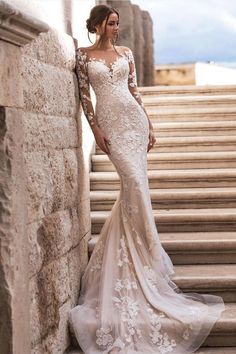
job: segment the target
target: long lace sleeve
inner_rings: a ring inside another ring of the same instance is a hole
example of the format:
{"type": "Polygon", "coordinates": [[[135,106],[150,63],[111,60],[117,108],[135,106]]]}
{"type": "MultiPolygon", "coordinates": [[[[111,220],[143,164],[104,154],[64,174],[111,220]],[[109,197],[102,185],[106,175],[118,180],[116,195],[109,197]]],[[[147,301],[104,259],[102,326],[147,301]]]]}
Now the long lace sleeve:
{"type": "Polygon", "coordinates": [[[90,86],[88,72],[87,54],[84,52],[79,48],[76,51],[76,72],[78,79],[79,89],[80,101],[81,101],[84,113],[91,127],[96,124],[94,110],[91,99],[90,90],[90,86]]]}
{"type": "Polygon", "coordinates": [[[144,105],[142,101],[141,96],[138,90],[137,83],[137,78],[134,57],[132,52],[128,47],[126,52],[129,64],[129,68],[128,85],[130,91],[133,96],[140,105],[145,111],[144,105]]]}

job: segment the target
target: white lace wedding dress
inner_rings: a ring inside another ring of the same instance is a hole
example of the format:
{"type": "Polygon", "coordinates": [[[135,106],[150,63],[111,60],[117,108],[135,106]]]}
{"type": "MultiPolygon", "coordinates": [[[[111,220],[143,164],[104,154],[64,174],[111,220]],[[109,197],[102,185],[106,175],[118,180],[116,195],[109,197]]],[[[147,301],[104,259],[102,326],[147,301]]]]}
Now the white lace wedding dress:
{"type": "Polygon", "coordinates": [[[131,50],[124,47],[119,47],[124,51],[108,65],[106,60],[91,56],[83,49],[76,50],[76,69],[79,80],[81,99],[84,111],[91,125],[94,124],[94,114],[99,124],[111,142],[109,158],[115,166],[120,177],[121,185],[120,193],[104,226],[83,276],[80,296],[77,305],[69,312],[69,322],[84,353],[89,354],[113,353],[128,354],[162,354],[166,353],[179,354],[193,353],[203,342],[224,309],[224,304],[221,298],[213,295],[183,294],[171,280],[173,272],[173,264],[161,245],[152,212],[147,175],[147,150],[149,127],[140,95],[137,90],[135,64],[131,50]],[[96,93],[96,108],[94,112],[90,98],[89,83],[96,93]]]}

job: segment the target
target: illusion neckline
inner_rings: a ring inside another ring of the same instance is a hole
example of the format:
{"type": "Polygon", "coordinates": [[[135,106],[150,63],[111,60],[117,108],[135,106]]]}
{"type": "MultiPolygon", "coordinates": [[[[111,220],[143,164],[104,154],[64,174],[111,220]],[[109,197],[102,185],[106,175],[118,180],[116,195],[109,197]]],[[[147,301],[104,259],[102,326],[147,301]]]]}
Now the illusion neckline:
{"type": "Polygon", "coordinates": [[[110,65],[109,66],[104,58],[89,57],[88,59],[88,63],[91,62],[97,62],[101,63],[111,72],[113,72],[114,67],[116,64],[120,59],[124,59],[125,57],[125,55],[121,54],[121,56],[117,56],[111,63],[109,63],[110,65]]]}
{"type": "Polygon", "coordinates": [[[109,71],[109,72],[113,72],[113,68],[119,60],[123,58],[125,59],[126,57],[126,50],[125,53],[120,54],[120,56],[116,56],[116,58],[110,63],[109,64],[111,65],[108,65],[105,59],[106,58],[103,58],[89,57],[88,53],[86,51],[82,51],[79,49],[77,49],[80,54],[86,57],[87,65],[90,62],[99,62],[103,64],[109,71]]]}

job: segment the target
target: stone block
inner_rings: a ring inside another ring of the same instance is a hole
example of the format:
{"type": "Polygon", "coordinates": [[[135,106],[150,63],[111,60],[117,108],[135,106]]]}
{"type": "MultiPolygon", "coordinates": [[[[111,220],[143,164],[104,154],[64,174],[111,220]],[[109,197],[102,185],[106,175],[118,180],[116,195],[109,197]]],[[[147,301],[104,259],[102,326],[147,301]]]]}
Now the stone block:
{"type": "Polygon", "coordinates": [[[80,242],[77,247],[73,248],[70,252],[68,257],[69,261],[69,275],[70,289],[71,307],[72,307],[76,306],[80,290],[80,288],[81,278],[88,263],[88,241],[84,237],[80,242]]]}
{"type": "Polygon", "coordinates": [[[66,255],[52,262],[41,269],[41,271],[30,279],[31,309],[31,331],[32,345],[35,346],[39,341],[42,338],[49,334],[53,329],[58,327],[59,321],[59,308],[69,299],[70,295],[69,263],[68,256],[66,255]]]}
{"type": "Polygon", "coordinates": [[[39,272],[43,265],[43,251],[38,241],[38,230],[40,230],[42,223],[41,219],[39,222],[34,222],[30,224],[27,225],[27,229],[29,248],[29,257],[28,261],[29,267],[29,276],[30,278],[34,275],[39,272]]]}
{"type": "Polygon", "coordinates": [[[20,352],[27,352],[29,348],[29,309],[28,286],[28,266],[27,262],[28,256],[28,245],[25,241],[26,227],[25,176],[23,154],[22,148],[23,142],[21,109],[9,108],[0,107],[0,221],[0,314],[0,335],[1,351],[7,353],[11,353],[14,347],[18,347],[20,352]]]}
{"type": "Polygon", "coordinates": [[[15,107],[23,107],[23,97],[21,83],[21,55],[20,48],[13,45],[9,43],[4,41],[0,41],[0,82],[5,84],[0,86],[0,106],[15,107]]]}
{"type": "Polygon", "coordinates": [[[91,229],[91,225],[90,200],[89,198],[79,203],[78,207],[79,223],[79,232],[80,238],[86,236],[87,236],[88,239],[90,237],[91,229]]]}
{"type": "Polygon", "coordinates": [[[31,354],[63,354],[70,343],[70,340],[68,328],[68,313],[71,307],[71,301],[69,300],[59,308],[59,320],[56,327],[51,330],[41,341],[41,342],[36,345],[32,344],[31,354]]]}
{"type": "Polygon", "coordinates": [[[25,112],[23,118],[24,124],[24,143],[25,151],[31,152],[32,151],[39,151],[48,149],[63,149],[74,148],[78,147],[81,142],[78,138],[77,127],[77,123],[75,119],[71,117],[51,116],[43,115],[39,113],[25,112]]]}
{"type": "Polygon", "coordinates": [[[72,246],[72,222],[69,210],[63,210],[52,214],[44,218],[40,226],[37,231],[37,241],[41,248],[43,253],[43,261],[45,265],[51,262],[56,259],[58,259],[64,255],[69,251],[72,246]]]}
{"type": "Polygon", "coordinates": [[[75,149],[64,149],[63,151],[64,165],[65,173],[64,171],[65,182],[64,186],[65,190],[65,195],[64,199],[65,207],[67,208],[76,206],[78,202],[78,186],[79,182],[78,165],[78,161],[77,150],[75,149]]]}
{"type": "Polygon", "coordinates": [[[50,65],[39,61],[28,56],[23,56],[23,83],[24,107],[26,111],[30,111],[37,112],[42,114],[60,116],[75,116],[78,109],[77,99],[75,93],[75,86],[77,82],[76,75],[68,70],[50,65]]]}
{"type": "Polygon", "coordinates": [[[23,54],[30,57],[41,61],[42,62],[70,70],[73,70],[75,66],[75,45],[72,37],[66,34],[67,33],[60,32],[52,28],[48,33],[42,33],[32,42],[28,44],[23,47],[23,54]]]}
{"type": "Polygon", "coordinates": [[[63,209],[64,205],[65,192],[64,183],[64,166],[63,151],[46,151],[25,153],[25,157],[27,176],[27,200],[28,222],[36,221],[53,212],[63,209]]]}

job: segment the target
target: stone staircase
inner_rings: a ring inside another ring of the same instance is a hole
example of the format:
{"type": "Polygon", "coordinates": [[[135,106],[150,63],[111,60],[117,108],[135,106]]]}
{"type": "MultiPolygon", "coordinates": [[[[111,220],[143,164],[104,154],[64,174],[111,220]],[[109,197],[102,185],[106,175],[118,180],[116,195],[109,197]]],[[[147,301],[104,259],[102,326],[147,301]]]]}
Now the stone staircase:
{"type": "MultiPolygon", "coordinates": [[[[140,88],[145,106],[153,123],[157,140],[156,146],[148,155],[148,176],[154,215],[162,243],[175,265],[176,274],[174,280],[183,291],[215,294],[223,297],[226,304],[226,310],[197,354],[236,354],[236,86],[212,86],[206,87],[184,86],[140,88]]],[[[92,237],[89,243],[89,251],[92,252],[100,231],[118,194],[119,186],[119,179],[107,156],[97,148],[96,154],[92,156],[92,172],[90,173],[91,199],[92,237]]],[[[71,349],[70,354],[82,354],[82,352],[71,349]]]]}

